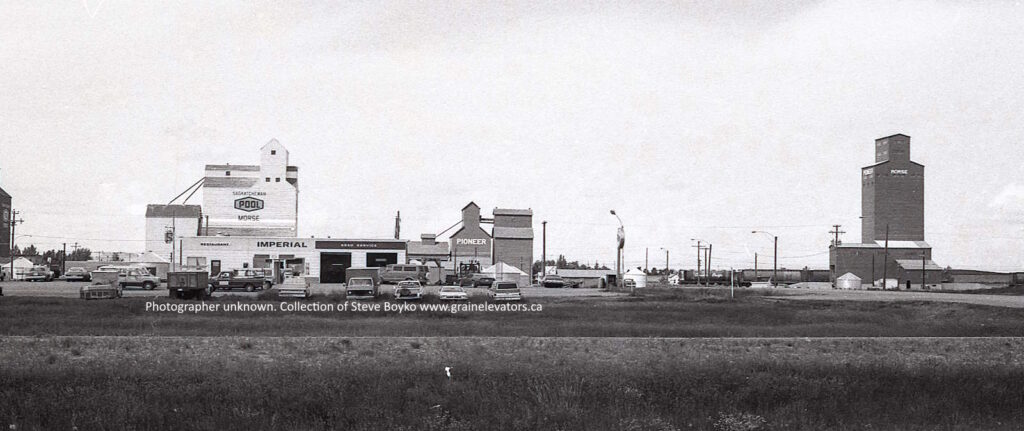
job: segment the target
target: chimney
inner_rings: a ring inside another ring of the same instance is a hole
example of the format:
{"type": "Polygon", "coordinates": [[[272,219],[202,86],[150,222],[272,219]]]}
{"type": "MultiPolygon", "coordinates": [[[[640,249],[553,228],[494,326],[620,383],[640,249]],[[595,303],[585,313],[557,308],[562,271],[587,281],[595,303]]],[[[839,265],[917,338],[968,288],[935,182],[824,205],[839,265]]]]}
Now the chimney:
{"type": "Polygon", "coordinates": [[[421,234],[421,241],[423,245],[435,245],[436,243],[436,235],[434,234],[421,234]]]}

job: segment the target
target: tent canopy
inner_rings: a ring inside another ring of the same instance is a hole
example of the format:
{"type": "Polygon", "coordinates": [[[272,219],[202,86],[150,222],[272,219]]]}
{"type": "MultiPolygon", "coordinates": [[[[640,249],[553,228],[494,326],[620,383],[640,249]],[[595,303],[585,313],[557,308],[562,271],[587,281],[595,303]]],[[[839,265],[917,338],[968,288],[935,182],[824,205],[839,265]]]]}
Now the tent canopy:
{"type": "Polygon", "coordinates": [[[503,262],[499,262],[499,263],[483,269],[482,272],[487,274],[494,275],[500,274],[505,275],[527,275],[526,273],[519,269],[513,266],[506,264],[503,262]]]}

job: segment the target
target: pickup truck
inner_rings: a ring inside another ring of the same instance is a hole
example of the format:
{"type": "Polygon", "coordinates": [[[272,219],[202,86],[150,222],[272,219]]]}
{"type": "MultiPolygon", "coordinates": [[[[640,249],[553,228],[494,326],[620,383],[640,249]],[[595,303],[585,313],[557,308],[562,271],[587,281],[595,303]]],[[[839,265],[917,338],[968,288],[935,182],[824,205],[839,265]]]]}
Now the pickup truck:
{"type": "Polygon", "coordinates": [[[267,290],[273,287],[272,277],[269,271],[261,269],[246,269],[242,270],[235,270],[223,271],[214,278],[209,281],[210,286],[215,290],[244,289],[248,292],[252,292],[258,289],[267,290]]]}
{"type": "Polygon", "coordinates": [[[161,284],[160,278],[150,273],[145,267],[127,266],[116,266],[110,265],[98,268],[96,272],[115,272],[118,274],[117,279],[118,284],[122,289],[129,286],[138,287],[148,290],[153,290],[161,284]]]}
{"type": "Polygon", "coordinates": [[[491,289],[491,298],[495,301],[519,301],[522,299],[520,290],[518,286],[515,282],[500,281],[492,284],[491,289]]]}

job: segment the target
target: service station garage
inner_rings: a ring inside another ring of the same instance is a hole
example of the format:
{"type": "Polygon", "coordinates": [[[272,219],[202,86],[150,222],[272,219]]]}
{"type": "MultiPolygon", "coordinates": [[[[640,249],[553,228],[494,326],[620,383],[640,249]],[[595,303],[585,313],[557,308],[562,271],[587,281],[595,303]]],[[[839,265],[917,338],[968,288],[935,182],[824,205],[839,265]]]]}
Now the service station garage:
{"type": "Polygon", "coordinates": [[[207,268],[214,274],[222,270],[245,268],[275,268],[275,274],[281,272],[288,275],[318,279],[320,283],[345,283],[345,271],[351,267],[382,267],[387,265],[406,262],[407,242],[399,240],[366,240],[358,239],[255,237],[222,237],[181,237],[181,253],[187,266],[207,268]]]}

